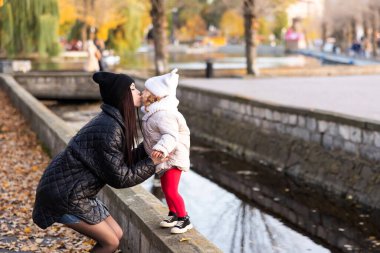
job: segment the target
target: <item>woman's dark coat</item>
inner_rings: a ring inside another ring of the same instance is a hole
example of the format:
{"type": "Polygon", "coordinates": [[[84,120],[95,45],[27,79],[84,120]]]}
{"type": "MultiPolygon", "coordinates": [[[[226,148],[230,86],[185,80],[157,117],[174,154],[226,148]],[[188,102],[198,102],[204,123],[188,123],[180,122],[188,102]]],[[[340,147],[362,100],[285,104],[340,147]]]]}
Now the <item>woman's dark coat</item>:
{"type": "Polygon", "coordinates": [[[95,196],[106,183],[115,188],[125,188],[139,184],[154,174],[155,170],[153,162],[147,155],[141,143],[134,151],[135,155],[135,163],[128,168],[124,160],[123,150],[125,138],[124,133],[124,124],[121,115],[117,109],[107,104],[101,104],[102,112],[85,125],[71,140],[66,149],[56,156],[46,169],[37,187],[35,204],[33,212],[33,220],[40,227],[44,229],[56,222],[64,214],[72,214],[91,224],[97,224],[109,216],[108,208],[95,196]]]}

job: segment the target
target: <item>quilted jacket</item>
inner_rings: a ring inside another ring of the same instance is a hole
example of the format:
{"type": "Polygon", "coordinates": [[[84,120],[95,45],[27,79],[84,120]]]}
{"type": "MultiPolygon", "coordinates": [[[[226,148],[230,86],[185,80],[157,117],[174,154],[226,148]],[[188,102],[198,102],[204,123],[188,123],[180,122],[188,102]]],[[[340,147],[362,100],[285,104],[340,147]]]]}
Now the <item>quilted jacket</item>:
{"type": "Polygon", "coordinates": [[[155,167],[153,162],[147,155],[141,143],[134,151],[135,157],[134,164],[128,168],[125,162],[123,153],[124,141],[124,124],[121,115],[117,109],[107,104],[101,104],[102,111],[81,129],[70,141],[66,149],[57,155],[51,162],[44,172],[37,187],[35,203],[33,213],[33,221],[40,227],[44,229],[57,222],[62,215],[67,214],[75,215],[90,224],[97,224],[110,215],[107,208],[96,196],[106,183],[115,188],[125,188],[139,184],[155,173],[155,167]]]}
{"type": "Polygon", "coordinates": [[[153,103],[146,108],[142,106],[141,110],[145,113],[142,119],[142,127],[144,138],[144,145],[146,152],[150,155],[153,150],[161,151],[165,157],[169,155],[169,160],[156,166],[156,172],[159,174],[169,168],[175,166],[184,171],[188,171],[190,167],[190,132],[185,119],[181,113],[177,109],[179,102],[174,96],[168,96],[158,101],[153,103]]]}

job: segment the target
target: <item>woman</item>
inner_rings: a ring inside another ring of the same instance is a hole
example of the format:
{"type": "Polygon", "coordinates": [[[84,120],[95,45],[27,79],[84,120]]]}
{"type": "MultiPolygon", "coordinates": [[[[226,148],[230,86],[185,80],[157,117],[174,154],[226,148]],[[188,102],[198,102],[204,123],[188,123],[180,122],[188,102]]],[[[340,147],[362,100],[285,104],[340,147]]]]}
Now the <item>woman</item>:
{"type": "Polygon", "coordinates": [[[97,243],[91,252],[114,252],[118,247],[122,234],[121,228],[109,213],[107,207],[95,196],[106,183],[115,188],[124,188],[133,186],[142,182],[154,174],[156,164],[166,161],[155,158],[149,158],[141,144],[134,148],[137,132],[135,107],[141,106],[141,98],[140,93],[135,87],[133,79],[126,75],[103,72],[98,72],[93,75],[93,80],[100,85],[100,92],[103,102],[101,106],[102,111],[81,129],[70,141],[66,149],[55,157],[44,172],[37,188],[35,204],[33,212],[33,220],[40,227],[44,229],[56,222],[62,223],[82,234],[94,239],[97,243]]]}
{"type": "Polygon", "coordinates": [[[98,60],[99,54],[100,53],[93,40],[94,39],[91,39],[86,42],[86,48],[85,46],[88,55],[87,60],[84,66],[84,70],[88,72],[100,71],[98,60]]]}

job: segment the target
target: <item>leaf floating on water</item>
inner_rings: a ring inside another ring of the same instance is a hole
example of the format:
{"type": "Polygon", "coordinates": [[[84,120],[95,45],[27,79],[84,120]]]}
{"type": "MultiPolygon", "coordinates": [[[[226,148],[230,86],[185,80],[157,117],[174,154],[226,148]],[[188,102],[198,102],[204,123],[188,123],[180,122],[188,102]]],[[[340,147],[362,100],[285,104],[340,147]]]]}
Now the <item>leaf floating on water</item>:
{"type": "Polygon", "coordinates": [[[260,188],[256,187],[251,188],[254,189],[252,190],[257,192],[260,191],[260,188]]]}
{"type": "Polygon", "coordinates": [[[253,174],[253,172],[248,170],[244,170],[240,171],[237,171],[237,174],[242,175],[248,176],[253,174]]]}

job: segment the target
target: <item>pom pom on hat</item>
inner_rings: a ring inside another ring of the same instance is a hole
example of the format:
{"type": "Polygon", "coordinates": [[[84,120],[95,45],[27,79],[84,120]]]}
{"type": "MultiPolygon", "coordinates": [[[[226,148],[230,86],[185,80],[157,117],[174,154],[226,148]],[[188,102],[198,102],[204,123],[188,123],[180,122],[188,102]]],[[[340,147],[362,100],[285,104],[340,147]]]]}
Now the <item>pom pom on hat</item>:
{"type": "Polygon", "coordinates": [[[152,77],[146,80],[145,85],[145,86],[150,92],[156,96],[160,97],[164,97],[170,95],[176,95],[176,89],[178,85],[179,76],[177,73],[178,69],[176,68],[169,73],[159,76],[152,77]]]}
{"type": "Polygon", "coordinates": [[[100,92],[103,102],[112,106],[118,108],[120,101],[122,100],[126,90],[130,89],[130,85],[135,82],[132,78],[127,75],[123,74],[117,74],[109,72],[97,72],[93,74],[92,78],[95,82],[99,84],[100,92]]]}

